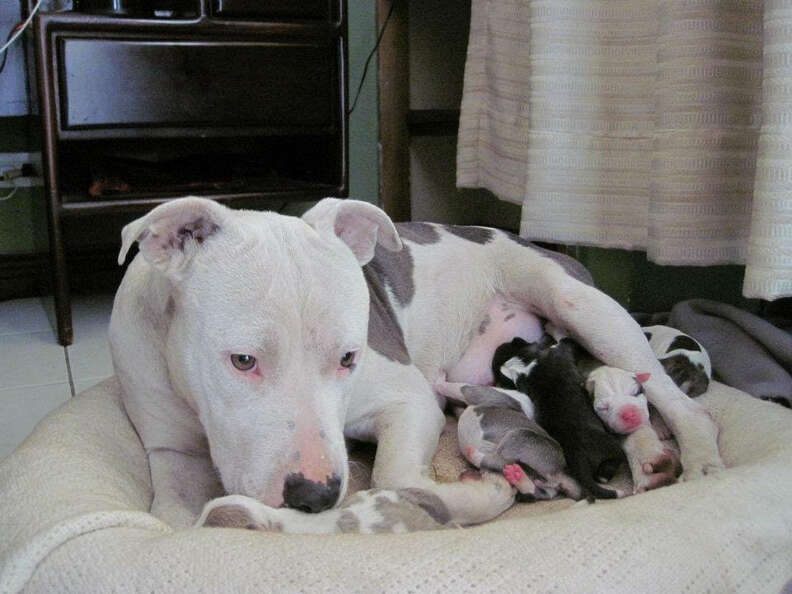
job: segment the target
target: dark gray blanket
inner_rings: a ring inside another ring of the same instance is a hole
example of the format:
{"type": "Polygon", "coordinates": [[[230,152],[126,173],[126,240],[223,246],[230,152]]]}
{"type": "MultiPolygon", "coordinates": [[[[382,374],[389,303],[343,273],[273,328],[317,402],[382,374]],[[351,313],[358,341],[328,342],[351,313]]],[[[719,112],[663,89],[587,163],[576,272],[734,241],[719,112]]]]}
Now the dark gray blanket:
{"type": "Polygon", "coordinates": [[[715,379],[762,399],[772,400],[792,409],[792,334],[756,316],[733,306],[709,300],[697,299],[680,302],[673,307],[668,318],[667,324],[689,334],[705,347],[711,359],[715,379]]]}

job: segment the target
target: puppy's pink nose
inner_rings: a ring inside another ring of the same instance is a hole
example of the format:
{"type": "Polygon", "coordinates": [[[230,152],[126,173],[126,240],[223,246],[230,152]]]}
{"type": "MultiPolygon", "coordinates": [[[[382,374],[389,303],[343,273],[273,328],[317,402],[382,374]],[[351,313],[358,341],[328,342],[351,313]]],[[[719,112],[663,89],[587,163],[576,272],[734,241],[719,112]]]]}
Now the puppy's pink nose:
{"type": "Polygon", "coordinates": [[[641,417],[640,410],[635,405],[627,405],[622,408],[619,415],[622,421],[628,429],[636,428],[641,422],[641,417]]]}

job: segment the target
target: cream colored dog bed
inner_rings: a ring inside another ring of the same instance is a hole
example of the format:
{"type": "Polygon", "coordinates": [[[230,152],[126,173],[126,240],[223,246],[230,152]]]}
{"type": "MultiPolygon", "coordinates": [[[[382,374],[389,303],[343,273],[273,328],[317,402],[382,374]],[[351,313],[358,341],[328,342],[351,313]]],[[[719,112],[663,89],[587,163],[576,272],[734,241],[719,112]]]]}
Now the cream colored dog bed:
{"type": "MultiPolygon", "coordinates": [[[[396,535],[307,536],[205,528],[175,532],[148,513],[152,495],[145,453],[121,405],[117,381],[110,379],[80,395],[46,418],[16,452],[0,464],[0,592],[127,592],[296,592],[300,591],[357,592],[507,592],[524,591],[595,592],[779,592],[792,576],[792,412],[717,383],[700,399],[721,426],[720,447],[728,469],[716,475],[616,501],[601,501],[591,505],[563,500],[515,506],[496,521],[478,527],[396,535]]],[[[434,463],[439,480],[454,478],[462,466],[451,434],[445,436],[434,463]]]]}

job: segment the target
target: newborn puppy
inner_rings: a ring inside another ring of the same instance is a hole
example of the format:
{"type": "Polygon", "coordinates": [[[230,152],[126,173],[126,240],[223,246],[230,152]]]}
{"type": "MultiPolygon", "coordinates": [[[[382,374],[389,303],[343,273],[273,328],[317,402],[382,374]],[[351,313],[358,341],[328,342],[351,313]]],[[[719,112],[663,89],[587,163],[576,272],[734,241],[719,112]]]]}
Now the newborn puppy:
{"type": "Polygon", "coordinates": [[[699,396],[707,390],[712,374],[711,362],[708,354],[701,344],[690,336],[672,327],[660,325],[642,327],[642,329],[653,351],[663,366],[666,372],[682,391],[692,398],[699,396]]]}
{"type": "Polygon", "coordinates": [[[491,363],[493,353],[498,346],[518,336],[529,342],[539,341],[543,334],[542,324],[540,319],[517,304],[502,297],[497,297],[490,302],[485,313],[460,360],[447,373],[447,382],[475,385],[492,385],[494,381],[491,363]]]}
{"type": "Polygon", "coordinates": [[[623,492],[604,488],[596,482],[610,480],[621,463],[626,463],[626,458],[616,437],[608,431],[594,412],[584,386],[584,378],[576,366],[576,349],[580,348],[572,340],[564,339],[552,346],[547,346],[553,339],[530,344],[518,338],[497,348],[493,361],[493,372],[499,380],[512,385],[529,396],[535,407],[537,421],[561,446],[570,474],[579,481],[588,495],[597,498],[614,498],[624,496],[623,492]]]}
{"type": "MultiPolygon", "coordinates": [[[[466,386],[461,387],[461,395],[469,405],[460,416],[458,422],[458,436],[460,448],[468,461],[476,467],[502,473],[520,493],[518,500],[551,499],[562,493],[574,499],[582,499],[582,490],[579,484],[566,473],[566,463],[561,446],[529,416],[533,414],[533,406],[528,407],[509,391],[488,387],[466,386]]],[[[525,395],[518,393],[525,400],[525,395]]]]}
{"type": "Polygon", "coordinates": [[[648,402],[643,390],[643,383],[649,380],[650,373],[635,374],[618,368],[603,365],[591,371],[586,378],[585,385],[587,391],[591,397],[594,411],[606,426],[616,434],[628,434],[649,423],[650,416],[648,402]]]}

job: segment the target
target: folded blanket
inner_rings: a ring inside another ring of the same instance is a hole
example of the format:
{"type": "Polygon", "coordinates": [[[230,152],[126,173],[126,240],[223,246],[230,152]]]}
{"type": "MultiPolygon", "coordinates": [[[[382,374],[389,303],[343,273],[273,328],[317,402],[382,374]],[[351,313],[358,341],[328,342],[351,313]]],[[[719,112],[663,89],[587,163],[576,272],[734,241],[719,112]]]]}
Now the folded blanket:
{"type": "Polygon", "coordinates": [[[764,400],[771,400],[792,408],[792,334],[754,315],[733,306],[709,300],[697,299],[680,302],[672,308],[668,321],[669,325],[689,334],[701,343],[709,353],[716,379],[764,400]]]}

